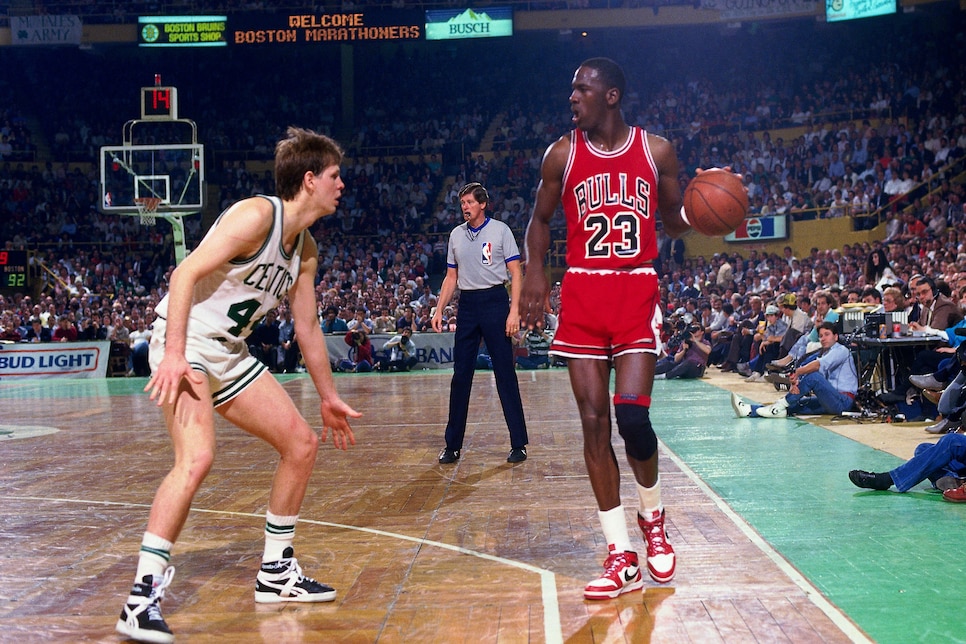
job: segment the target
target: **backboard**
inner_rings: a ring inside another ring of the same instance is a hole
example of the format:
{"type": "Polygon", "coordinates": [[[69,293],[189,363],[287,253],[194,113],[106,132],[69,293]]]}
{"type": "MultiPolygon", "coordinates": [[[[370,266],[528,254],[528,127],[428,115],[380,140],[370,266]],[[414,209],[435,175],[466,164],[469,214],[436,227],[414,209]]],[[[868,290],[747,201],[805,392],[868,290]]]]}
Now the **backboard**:
{"type": "Polygon", "coordinates": [[[200,213],[204,208],[205,188],[205,169],[203,145],[196,143],[105,146],[100,150],[100,181],[99,210],[106,214],[124,214],[135,215],[139,213],[138,199],[150,197],[160,199],[157,211],[159,215],[200,213]]]}

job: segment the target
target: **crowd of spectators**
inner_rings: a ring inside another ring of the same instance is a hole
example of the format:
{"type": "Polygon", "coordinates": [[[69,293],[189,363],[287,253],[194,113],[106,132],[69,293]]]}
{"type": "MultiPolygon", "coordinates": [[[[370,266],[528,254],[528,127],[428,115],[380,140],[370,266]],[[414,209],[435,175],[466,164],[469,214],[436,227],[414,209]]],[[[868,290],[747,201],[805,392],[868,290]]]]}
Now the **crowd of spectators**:
{"type": "MultiPolygon", "coordinates": [[[[817,62],[812,74],[763,73],[773,41],[748,39],[734,70],[657,84],[644,68],[628,67],[627,120],[672,139],[682,161],[682,184],[700,167],[729,165],[746,178],[753,214],[789,213],[793,219],[852,216],[858,228],[888,220],[883,242],[814,250],[802,258],[730,250],[712,257],[688,257],[661,236],[662,290],[668,318],[683,310],[698,320],[715,297],[744,312],[753,296],[771,300],[788,291],[807,299],[816,290],[858,291],[879,281],[867,272],[867,258],[881,247],[900,285],[919,272],[951,285],[954,298],[966,280],[966,215],[962,185],[952,179],[966,150],[966,115],[962,32],[953,24],[944,49],[927,48],[915,30],[889,32],[902,59],[868,47],[880,38],[857,34],[847,59],[859,61],[840,72],[818,71],[820,61],[841,54],[842,42],[821,38],[802,46],[817,62]],[[787,140],[770,132],[793,131],[787,140]]],[[[511,72],[479,84],[460,75],[468,57],[486,67],[492,54],[456,51],[416,54],[401,49],[376,63],[360,54],[369,71],[359,83],[360,113],[346,138],[345,193],[339,213],[312,229],[321,249],[317,289],[320,317],[330,308],[348,325],[360,310],[371,319],[410,320],[413,332],[425,332],[445,260],[447,233],[462,220],[453,195],[464,182],[479,181],[489,188],[491,214],[507,223],[522,241],[544,147],[569,129],[564,82],[516,78],[511,72]],[[404,64],[415,69],[411,86],[403,89],[392,78],[404,64]]],[[[0,78],[3,88],[23,83],[36,93],[34,118],[15,91],[0,109],[0,140],[16,141],[8,155],[0,144],[0,240],[5,247],[30,249],[39,297],[6,298],[0,310],[4,334],[14,327],[25,338],[34,316],[53,333],[59,318],[67,317],[82,339],[105,338],[127,343],[141,320],[149,327],[154,308],[165,291],[173,260],[173,238],[167,225],[145,226],[135,217],[99,214],[97,152],[120,128],[118,114],[131,114],[129,95],[109,88],[139,85],[134,66],[118,55],[95,60],[81,53],[72,71],[89,79],[73,104],[97,104],[97,110],[69,110],[35,79],[66,55],[62,52],[4,53],[22,76],[0,78]]],[[[271,172],[261,160],[270,158],[275,138],[290,120],[331,133],[338,129],[335,78],[314,79],[308,84],[291,81],[282,71],[301,61],[295,52],[278,58],[192,60],[198,77],[185,80],[184,104],[193,105],[211,161],[210,182],[221,190],[216,210],[246,195],[274,192],[271,172]],[[245,65],[248,73],[237,80],[247,100],[225,103],[230,75],[212,72],[228,62],[245,65]],[[280,77],[278,92],[254,89],[274,72],[280,77]]],[[[186,217],[189,249],[203,234],[202,216],[186,217]]],[[[571,62],[540,60],[566,80],[571,62]]],[[[564,238],[562,212],[553,227],[556,240],[564,238]]],[[[519,53],[521,67],[533,59],[519,53]]]]}

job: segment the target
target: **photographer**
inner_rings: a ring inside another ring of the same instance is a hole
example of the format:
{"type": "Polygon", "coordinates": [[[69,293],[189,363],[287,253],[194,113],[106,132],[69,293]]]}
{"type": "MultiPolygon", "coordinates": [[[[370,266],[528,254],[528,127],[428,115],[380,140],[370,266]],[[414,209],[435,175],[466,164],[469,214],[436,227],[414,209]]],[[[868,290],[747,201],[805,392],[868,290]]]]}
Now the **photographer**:
{"type": "Polygon", "coordinates": [[[373,368],[373,349],[365,325],[361,325],[345,334],[344,341],[350,348],[347,357],[339,362],[338,367],[340,371],[349,372],[370,372],[373,368]]]}
{"type": "Polygon", "coordinates": [[[670,362],[663,362],[659,367],[666,365],[664,372],[656,369],[656,377],[662,377],[668,379],[690,379],[701,378],[704,374],[711,349],[710,343],[705,337],[705,330],[701,325],[691,324],[682,332],[679,345],[670,362]]]}
{"type": "Polygon", "coordinates": [[[416,349],[416,344],[411,340],[412,330],[406,326],[399,334],[394,336],[383,345],[383,349],[390,351],[389,363],[386,366],[389,371],[409,371],[417,364],[416,349]]]}

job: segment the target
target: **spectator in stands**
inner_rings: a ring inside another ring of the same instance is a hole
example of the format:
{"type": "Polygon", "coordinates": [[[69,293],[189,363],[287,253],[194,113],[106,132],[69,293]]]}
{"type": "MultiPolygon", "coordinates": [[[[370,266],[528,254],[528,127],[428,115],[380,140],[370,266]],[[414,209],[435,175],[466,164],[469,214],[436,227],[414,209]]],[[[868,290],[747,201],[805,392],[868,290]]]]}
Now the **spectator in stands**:
{"type": "Polygon", "coordinates": [[[36,343],[41,342],[52,342],[52,333],[48,327],[44,327],[39,317],[30,317],[30,323],[31,325],[23,341],[36,343]]]}
{"type": "Polygon", "coordinates": [[[887,286],[897,283],[899,281],[895,273],[892,268],[885,251],[881,248],[877,248],[870,253],[867,258],[864,273],[866,283],[874,286],[881,291],[887,286]]]}
{"type": "MultiPolygon", "coordinates": [[[[799,300],[794,293],[786,293],[778,298],[778,304],[788,325],[788,329],[782,339],[779,349],[779,357],[784,357],[799,338],[810,331],[814,325],[808,312],[799,307],[799,300]]],[[[801,303],[808,303],[810,309],[811,302],[807,297],[803,297],[801,303]]]]}
{"type": "Polygon", "coordinates": [[[339,316],[339,310],[335,306],[331,306],[325,309],[324,319],[321,323],[322,332],[326,334],[343,334],[349,330],[346,321],[339,316]]]}
{"type": "MultiPolygon", "coordinates": [[[[731,334],[723,360],[720,364],[721,372],[735,372],[739,363],[746,369],[751,356],[755,332],[760,321],[764,327],[765,317],[761,297],[755,295],[745,299],[736,293],[732,295],[731,307],[734,312],[732,318],[737,321],[731,334]],[[747,301],[747,306],[743,303],[747,301]]],[[[715,353],[713,348],[712,357],[708,360],[713,363],[715,353]]]]}
{"type": "Polygon", "coordinates": [[[416,331],[420,333],[432,331],[432,317],[430,311],[430,307],[425,305],[419,305],[415,318],[416,331]]]}
{"type": "Polygon", "coordinates": [[[913,211],[906,211],[903,215],[903,225],[901,231],[896,237],[896,241],[905,243],[915,241],[920,241],[926,238],[926,226],[916,215],[913,211]]]}
{"type": "MultiPolygon", "coordinates": [[[[778,357],[782,341],[789,329],[788,323],[781,314],[779,307],[770,303],[765,309],[765,316],[766,320],[763,328],[756,332],[753,337],[753,346],[757,346],[758,356],[748,364],[739,363],[736,370],[750,381],[761,381],[768,362],[778,357]]],[[[759,321],[759,328],[763,325],[759,321]]]]}
{"type": "Polygon", "coordinates": [[[347,322],[347,326],[350,331],[362,328],[366,331],[367,335],[371,333],[374,325],[372,320],[367,317],[367,311],[365,307],[360,305],[356,307],[353,319],[347,322]]]}
{"type": "Polygon", "coordinates": [[[891,286],[884,289],[882,297],[883,310],[890,313],[895,312],[904,312],[908,313],[910,308],[907,304],[905,296],[899,287],[891,286]]]}
{"type": "Polygon", "coordinates": [[[66,315],[62,315],[57,321],[57,325],[52,335],[52,341],[57,342],[75,342],[78,338],[78,333],[77,329],[73,324],[70,318],[66,315]]]}
{"type": "Polygon", "coordinates": [[[527,330],[523,335],[520,341],[520,346],[525,350],[525,355],[517,355],[516,360],[517,367],[523,369],[540,369],[549,368],[550,364],[549,357],[549,350],[552,337],[547,332],[543,321],[538,320],[533,329],[527,330]]]}
{"type": "Polygon", "coordinates": [[[15,321],[15,314],[10,310],[0,310],[0,342],[20,342],[23,338],[20,331],[19,326],[15,321]]]}
{"type": "Polygon", "coordinates": [[[297,373],[299,366],[300,355],[299,346],[295,334],[294,322],[290,309],[286,303],[279,306],[279,321],[278,325],[279,335],[279,343],[277,349],[276,365],[281,373],[297,373]]]}
{"type": "Polygon", "coordinates": [[[148,360],[149,345],[152,334],[152,330],[148,328],[145,320],[141,317],[137,322],[134,330],[130,332],[129,339],[131,349],[128,358],[128,375],[132,375],[142,377],[150,376],[150,368],[148,360]]]}
{"type": "Polygon", "coordinates": [[[396,321],[396,331],[400,332],[404,329],[410,329],[411,332],[415,332],[418,330],[417,326],[417,322],[414,309],[410,304],[403,307],[402,314],[396,321]]]}
{"type": "Polygon", "coordinates": [[[384,307],[380,310],[380,314],[373,321],[373,333],[378,334],[391,334],[395,332],[396,325],[396,321],[389,313],[389,308],[384,307]]]}
{"type": "Polygon", "coordinates": [[[276,309],[268,310],[265,316],[253,330],[247,339],[248,348],[251,355],[268,367],[271,372],[278,372],[278,348],[280,344],[280,333],[276,309]]]}

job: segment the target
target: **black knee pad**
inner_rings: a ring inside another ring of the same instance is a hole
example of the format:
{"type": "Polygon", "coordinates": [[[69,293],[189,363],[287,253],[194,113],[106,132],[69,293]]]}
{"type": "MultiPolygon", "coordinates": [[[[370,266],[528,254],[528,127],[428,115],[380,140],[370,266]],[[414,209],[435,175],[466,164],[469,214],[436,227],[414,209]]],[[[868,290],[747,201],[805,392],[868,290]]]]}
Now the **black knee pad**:
{"type": "Polygon", "coordinates": [[[649,419],[649,407],[633,404],[615,404],[615,413],[618,430],[625,443],[625,450],[628,456],[638,460],[645,461],[655,454],[657,450],[657,438],[649,419]]]}

